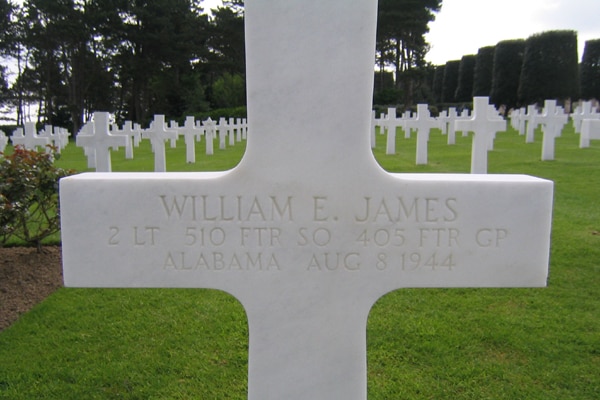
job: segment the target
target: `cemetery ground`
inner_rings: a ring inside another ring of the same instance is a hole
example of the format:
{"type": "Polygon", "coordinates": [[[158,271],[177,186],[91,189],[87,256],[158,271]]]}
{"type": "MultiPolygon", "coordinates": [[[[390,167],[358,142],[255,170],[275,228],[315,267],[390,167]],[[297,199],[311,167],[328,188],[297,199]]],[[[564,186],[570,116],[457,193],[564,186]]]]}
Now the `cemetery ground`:
{"type": "MultiPolygon", "coordinates": [[[[535,143],[525,144],[525,138],[512,130],[497,135],[494,150],[489,153],[489,173],[528,174],[555,181],[555,191],[549,287],[541,289],[402,289],[386,295],[372,307],[368,324],[368,397],[376,399],[596,399],[600,390],[600,181],[600,143],[594,140],[590,148],[580,149],[571,124],[556,141],[556,161],[540,161],[542,135],[538,130],[535,143]]],[[[242,307],[233,297],[218,291],[194,289],[84,289],[60,288],[0,333],[0,399],[188,399],[246,399],[247,384],[247,321],[242,307]]],[[[433,130],[429,140],[429,165],[415,166],[415,135],[407,141],[399,131],[396,143],[397,155],[385,155],[385,136],[377,135],[376,159],[387,170],[395,172],[469,172],[471,139],[457,134],[457,145],[447,146],[446,137],[433,130]]],[[[176,149],[167,149],[168,171],[221,170],[233,167],[243,155],[244,143],[204,156],[202,143],[197,144],[197,164],[185,164],[185,148],[181,140],[176,149]]],[[[147,144],[141,144],[132,160],[125,160],[124,149],[113,153],[113,171],[153,171],[153,156],[147,144]]],[[[61,167],[84,171],[86,163],[82,150],[71,143],[57,162],[61,167]]],[[[44,261],[32,266],[20,265],[19,256],[12,262],[23,276],[34,276],[44,261]]],[[[21,279],[18,283],[43,286],[43,279],[21,279]]],[[[53,277],[55,286],[60,286],[60,275],[53,277]]],[[[48,243],[57,244],[60,238],[55,237],[48,243]]]]}

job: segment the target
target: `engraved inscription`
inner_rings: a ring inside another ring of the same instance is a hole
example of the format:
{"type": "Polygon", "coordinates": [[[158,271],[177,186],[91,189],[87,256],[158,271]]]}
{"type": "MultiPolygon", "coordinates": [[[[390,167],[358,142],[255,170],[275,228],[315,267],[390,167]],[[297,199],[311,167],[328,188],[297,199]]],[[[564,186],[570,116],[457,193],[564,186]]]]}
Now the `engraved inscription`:
{"type": "Polygon", "coordinates": [[[457,198],[417,198],[407,199],[400,196],[393,198],[384,198],[374,199],[370,197],[364,197],[362,206],[359,213],[355,215],[355,222],[398,222],[407,221],[432,223],[443,222],[453,222],[458,218],[458,214],[456,210],[457,198]]]}
{"type": "Polygon", "coordinates": [[[293,221],[292,197],[279,198],[275,196],[264,198],[257,196],[248,197],[240,196],[189,195],[173,196],[161,195],[159,197],[163,212],[168,219],[177,219],[191,221],[232,222],[246,222],[250,221],[261,222],[293,221]]]}
{"type": "Polygon", "coordinates": [[[163,265],[163,269],[182,270],[231,271],[229,270],[242,271],[259,271],[282,270],[275,253],[265,254],[261,252],[255,253],[239,253],[227,254],[220,252],[201,253],[195,257],[185,252],[180,252],[175,251],[168,252],[163,265]]]}
{"type": "Polygon", "coordinates": [[[347,200],[350,206],[343,211],[332,207],[328,196],[317,194],[300,198],[289,195],[258,195],[252,196],[199,194],[157,195],[157,216],[164,221],[123,227],[116,223],[108,226],[106,239],[109,248],[128,246],[144,251],[158,251],[157,261],[165,271],[202,271],[223,272],[246,271],[277,272],[299,268],[310,273],[376,271],[395,271],[408,273],[420,271],[452,271],[460,268],[460,256],[467,248],[482,251],[495,251],[510,240],[509,230],[502,227],[469,227],[467,232],[460,222],[460,203],[456,197],[364,196],[347,200]]]}

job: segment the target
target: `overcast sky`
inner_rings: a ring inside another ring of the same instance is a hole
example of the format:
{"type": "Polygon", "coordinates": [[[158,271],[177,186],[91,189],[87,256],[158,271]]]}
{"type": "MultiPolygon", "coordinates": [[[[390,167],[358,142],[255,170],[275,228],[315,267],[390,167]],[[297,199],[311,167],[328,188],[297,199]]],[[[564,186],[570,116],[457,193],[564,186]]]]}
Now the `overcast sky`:
{"type": "Polygon", "coordinates": [[[502,40],[517,39],[525,39],[533,34],[549,30],[565,29],[578,31],[580,58],[586,40],[600,39],[600,0],[442,0],[442,10],[436,15],[436,21],[430,24],[430,32],[427,36],[427,41],[433,46],[425,59],[436,65],[446,64],[446,61],[460,59],[463,55],[476,54],[479,48],[495,44],[502,40]]]}

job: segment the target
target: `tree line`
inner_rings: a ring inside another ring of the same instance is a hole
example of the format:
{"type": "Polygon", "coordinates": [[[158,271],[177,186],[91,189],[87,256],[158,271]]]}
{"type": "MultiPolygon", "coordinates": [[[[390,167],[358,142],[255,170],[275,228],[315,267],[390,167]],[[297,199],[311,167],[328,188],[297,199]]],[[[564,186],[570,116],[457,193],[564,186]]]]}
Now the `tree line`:
{"type": "Polygon", "coordinates": [[[38,121],[60,126],[71,126],[75,133],[94,110],[112,111],[118,120],[149,121],[156,112],[173,118],[208,110],[212,107],[230,107],[242,105],[245,101],[244,66],[244,26],[240,1],[226,1],[209,16],[202,8],[201,0],[25,0],[21,6],[6,0],[0,0],[0,55],[11,60],[17,69],[15,81],[9,88],[6,63],[0,69],[0,102],[16,110],[17,124],[23,124],[27,104],[36,104],[39,108],[38,121]]]}
{"type": "Polygon", "coordinates": [[[519,107],[536,103],[541,104],[546,99],[556,99],[564,103],[581,99],[587,100],[600,99],[600,40],[591,40],[586,42],[582,59],[580,64],[577,49],[577,32],[570,30],[558,30],[539,33],[523,39],[501,41],[495,45],[480,48],[477,54],[464,56],[459,60],[452,60],[443,65],[431,67],[428,72],[426,82],[431,89],[427,96],[426,100],[433,104],[462,103],[470,103],[473,96],[488,96],[493,104],[510,108],[519,107]]]}
{"type": "MultiPolygon", "coordinates": [[[[16,72],[9,85],[7,63],[0,67],[0,104],[15,111],[18,125],[25,120],[28,105],[35,104],[38,111],[37,122],[69,127],[75,132],[94,111],[101,110],[113,113],[118,121],[130,120],[144,124],[155,114],[164,114],[170,119],[180,119],[186,115],[195,115],[215,109],[243,106],[245,102],[245,58],[243,12],[243,0],[226,0],[208,15],[200,0],[27,0],[18,5],[12,0],[0,0],[0,56],[12,60],[16,72]]],[[[413,97],[418,90],[428,48],[424,36],[428,31],[428,24],[441,7],[442,0],[380,0],[377,41],[377,57],[374,63],[381,69],[394,69],[398,87],[408,87],[407,98],[413,97]]]]}

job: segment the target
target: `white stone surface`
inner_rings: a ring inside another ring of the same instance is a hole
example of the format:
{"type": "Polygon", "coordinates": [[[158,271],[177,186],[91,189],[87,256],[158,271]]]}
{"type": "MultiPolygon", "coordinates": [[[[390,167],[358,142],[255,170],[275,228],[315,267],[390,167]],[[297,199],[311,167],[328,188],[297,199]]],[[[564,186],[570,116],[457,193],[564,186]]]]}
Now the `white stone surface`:
{"type": "Polygon", "coordinates": [[[376,111],[372,109],[371,118],[371,127],[370,131],[371,147],[372,149],[376,148],[376,128],[378,125],[378,121],[376,117],[376,111]]]}
{"type": "Polygon", "coordinates": [[[134,287],[215,288],[232,294],[244,305],[249,323],[249,400],[366,399],[366,324],[370,308],[385,292],[408,287],[516,287],[544,286],[547,280],[553,182],[526,176],[389,174],[380,168],[372,156],[369,135],[377,2],[337,0],[247,0],[245,4],[249,132],[246,154],[238,167],[226,172],[85,174],[66,178],[60,182],[65,285],[73,287],[134,287]]]}

